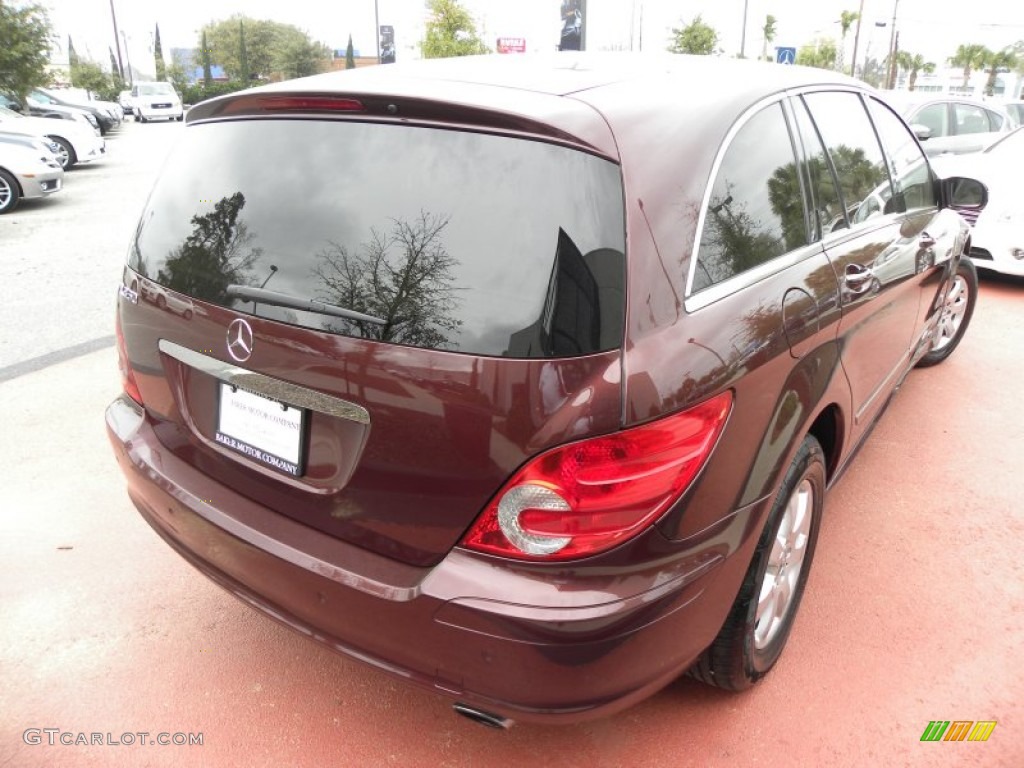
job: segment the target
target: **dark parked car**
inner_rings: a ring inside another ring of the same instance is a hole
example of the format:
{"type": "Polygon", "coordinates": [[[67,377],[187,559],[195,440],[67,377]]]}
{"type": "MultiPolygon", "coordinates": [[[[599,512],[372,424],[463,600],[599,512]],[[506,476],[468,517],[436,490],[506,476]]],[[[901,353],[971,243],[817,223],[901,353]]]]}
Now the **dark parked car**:
{"type": "Polygon", "coordinates": [[[106,135],[111,130],[119,126],[121,122],[120,116],[100,102],[90,102],[80,101],[63,96],[57,91],[35,88],[29,94],[29,101],[33,106],[46,108],[55,106],[82,110],[91,114],[97,122],[102,135],[106,135]]]}
{"type": "Polygon", "coordinates": [[[504,57],[432,61],[324,75],[250,90],[196,105],[138,223],[119,290],[117,334],[125,392],[106,410],[109,436],[135,505],[152,527],[190,563],[245,602],[324,644],[451,698],[461,714],[494,726],[512,719],[571,721],[613,712],[645,698],[685,672],[726,689],[746,689],[772,668],[787,641],[810,568],[826,495],[910,369],[943,361],[964,337],[978,292],[975,270],[963,255],[969,228],[951,205],[983,205],[986,190],[971,179],[937,180],[907,124],[860,83],[831,72],[702,57],[656,61],[564,54],[548,62],[504,57]],[[162,289],[163,302],[139,295],[145,280],[162,289]]]}

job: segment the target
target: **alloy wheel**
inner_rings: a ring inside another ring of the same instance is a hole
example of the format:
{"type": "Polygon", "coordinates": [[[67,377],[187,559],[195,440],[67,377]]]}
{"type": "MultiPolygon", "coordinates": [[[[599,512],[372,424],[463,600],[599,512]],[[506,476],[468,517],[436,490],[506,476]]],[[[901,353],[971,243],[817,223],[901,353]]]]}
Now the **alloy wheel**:
{"type": "Polygon", "coordinates": [[[766,648],[785,624],[793,603],[807,550],[814,507],[814,487],[809,479],[805,478],[789,497],[772,548],[757,599],[754,633],[754,645],[759,650],[766,648]]]}
{"type": "Polygon", "coordinates": [[[965,278],[959,273],[954,276],[952,284],[945,298],[932,347],[933,351],[942,349],[949,345],[956,338],[967,312],[970,301],[969,289],[965,278]]]}

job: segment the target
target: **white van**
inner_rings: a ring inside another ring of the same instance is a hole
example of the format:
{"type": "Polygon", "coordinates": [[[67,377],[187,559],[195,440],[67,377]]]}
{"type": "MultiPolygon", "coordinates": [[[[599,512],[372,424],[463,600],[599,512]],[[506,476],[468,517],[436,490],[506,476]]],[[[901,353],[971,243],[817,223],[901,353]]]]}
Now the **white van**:
{"type": "Polygon", "coordinates": [[[131,98],[135,121],[144,123],[151,119],[164,118],[180,121],[183,119],[183,108],[180,98],[170,83],[164,82],[144,82],[133,85],[131,98]]]}

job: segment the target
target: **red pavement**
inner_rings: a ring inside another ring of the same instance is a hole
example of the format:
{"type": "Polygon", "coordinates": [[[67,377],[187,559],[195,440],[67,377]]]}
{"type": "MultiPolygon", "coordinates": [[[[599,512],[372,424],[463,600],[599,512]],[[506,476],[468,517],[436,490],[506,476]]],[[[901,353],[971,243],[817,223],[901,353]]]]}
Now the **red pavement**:
{"type": "Polygon", "coordinates": [[[745,694],[726,694],[686,680],[615,718],[573,727],[517,726],[507,733],[488,730],[453,715],[447,702],[327,651],[252,611],[193,571],[144,524],[128,502],[103,431],[102,410],[117,388],[115,353],[110,349],[0,385],[0,399],[8,408],[0,461],[5,468],[0,497],[0,766],[585,766],[1024,766],[1024,517],[1019,500],[1024,499],[1024,282],[986,281],[970,333],[947,364],[912,374],[851,469],[832,493],[801,614],[780,665],[760,686],[745,694]],[[72,746],[23,743],[30,728],[105,734],[202,732],[202,746],[109,745],[72,746]],[[987,743],[919,742],[929,720],[997,720],[998,724],[987,743]]]}

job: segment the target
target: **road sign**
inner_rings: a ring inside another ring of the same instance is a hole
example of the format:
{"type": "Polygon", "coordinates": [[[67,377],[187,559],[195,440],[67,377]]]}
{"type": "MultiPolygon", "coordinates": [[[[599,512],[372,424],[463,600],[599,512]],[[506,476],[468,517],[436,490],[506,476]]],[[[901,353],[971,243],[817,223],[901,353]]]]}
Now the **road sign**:
{"type": "Polygon", "coordinates": [[[796,47],[776,47],[776,63],[791,65],[795,63],[796,55],[796,47]]]}

